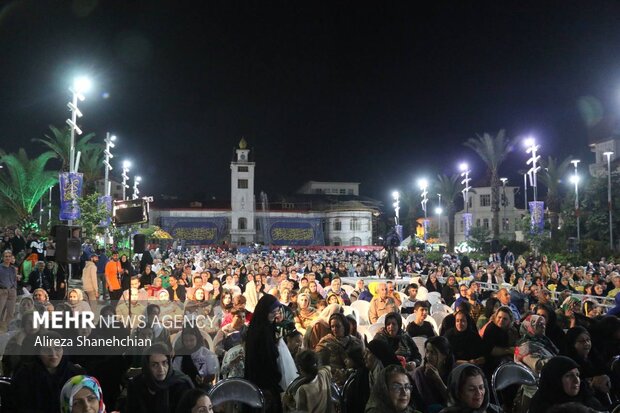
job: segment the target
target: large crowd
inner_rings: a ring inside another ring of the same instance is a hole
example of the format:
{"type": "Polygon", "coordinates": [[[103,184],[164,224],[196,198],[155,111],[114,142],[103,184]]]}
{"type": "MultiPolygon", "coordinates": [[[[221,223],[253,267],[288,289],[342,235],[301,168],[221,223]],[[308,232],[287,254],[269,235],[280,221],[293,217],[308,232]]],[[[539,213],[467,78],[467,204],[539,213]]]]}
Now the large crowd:
{"type": "Polygon", "coordinates": [[[215,405],[209,397],[225,379],[243,378],[261,390],[266,412],[487,412],[612,411],[620,402],[620,265],[605,259],[579,267],[528,256],[515,256],[506,248],[482,261],[448,254],[434,263],[415,250],[399,254],[398,269],[386,260],[386,250],[345,250],[182,248],[156,248],[131,256],[83,245],[82,262],[70,268],[56,260],[53,240],[42,241],[38,233],[23,234],[8,228],[1,243],[3,254],[0,269],[0,325],[4,386],[0,386],[1,408],[11,412],[83,412],[174,413],[230,411],[231,405],[215,405]],[[144,317],[145,322],[122,326],[127,336],[149,344],[132,350],[123,345],[98,355],[55,344],[64,339],[105,339],[119,331],[102,322],[92,328],[44,328],[32,322],[38,315],[57,311],[129,319],[144,317]],[[498,370],[514,363],[536,380],[500,389],[493,383],[498,370]],[[208,322],[167,326],[159,322],[165,315],[208,322]]]}

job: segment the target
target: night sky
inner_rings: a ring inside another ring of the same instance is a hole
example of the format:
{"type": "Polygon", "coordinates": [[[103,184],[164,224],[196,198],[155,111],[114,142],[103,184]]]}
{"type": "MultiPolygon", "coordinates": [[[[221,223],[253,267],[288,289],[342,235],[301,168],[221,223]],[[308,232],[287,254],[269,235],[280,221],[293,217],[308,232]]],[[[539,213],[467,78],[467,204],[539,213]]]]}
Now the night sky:
{"type": "MultiPolygon", "coordinates": [[[[607,116],[620,111],[620,2],[614,1],[416,2],[375,2],[374,7],[367,2],[175,1],[84,0],[80,1],[25,0],[0,3],[0,147],[10,152],[25,146],[32,155],[43,149],[30,139],[43,136],[49,123],[62,127],[68,114],[69,86],[75,74],[86,73],[94,78],[95,88],[80,107],[85,115],[80,124],[86,132],[95,132],[101,141],[108,130],[119,136],[115,160],[132,159],[134,172],[143,176],[142,195],[174,194],[187,198],[228,198],[230,190],[230,163],[233,148],[244,135],[257,161],[256,192],[290,193],[309,180],[360,181],[362,194],[388,203],[392,189],[411,190],[417,177],[456,172],[459,161],[470,161],[476,183],[484,182],[484,166],[474,153],[461,144],[468,138],[505,128],[511,138],[533,134],[542,144],[542,157],[575,155],[591,163],[594,155],[589,153],[585,112],[607,116]]],[[[517,171],[524,168],[526,154],[518,144],[502,171],[516,185],[523,183],[517,171]]]]}

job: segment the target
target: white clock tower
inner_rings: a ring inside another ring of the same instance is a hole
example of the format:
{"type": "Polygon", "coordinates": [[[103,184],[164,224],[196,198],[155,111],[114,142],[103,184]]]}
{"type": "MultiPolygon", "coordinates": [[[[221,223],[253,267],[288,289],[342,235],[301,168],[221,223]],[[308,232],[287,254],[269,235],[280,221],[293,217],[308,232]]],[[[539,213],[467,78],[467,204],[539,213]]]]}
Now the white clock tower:
{"type": "Polygon", "coordinates": [[[230,229],[231,243],[234,245],[246,245],[254,242],[256,237],[255,220],[254,178],[255,163],[249,161],[249,149],[247,149],[247,143],[243,137],[236,152],[236,159],[231,162],[231,225],[230,229]]]}

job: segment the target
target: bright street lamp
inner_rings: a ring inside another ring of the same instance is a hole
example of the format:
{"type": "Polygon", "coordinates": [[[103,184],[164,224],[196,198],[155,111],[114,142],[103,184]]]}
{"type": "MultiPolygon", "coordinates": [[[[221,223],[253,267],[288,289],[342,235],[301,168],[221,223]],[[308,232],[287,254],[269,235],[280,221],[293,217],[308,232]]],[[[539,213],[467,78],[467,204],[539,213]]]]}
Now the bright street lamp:
{"type": "Polygon", "coordinates": [[[611,157],[614,153],[613,151],[609,151],[602,154],[607,157],[608,187],[608,199],[609,221],[609,237],[610,249],[613,250],[613,238],[612,215],[612,209],[611,186],[611,170],[610,161],[611,157]]]}
{"type": "Polygon", "coordinates": [[[81,135],[82,131],[77,124],[77,119],[83,116],[82,112],[78,109],[78,101],[84,101],[86,97],[82,94],[89,90],[91,86],[91,81],[84,76],[75,78],[72,87],[69,88],[72,94],[72,101],[67,105],[71,113],[71,119],[67,119],[66,123],[70,126],[70,139],[69,172],[73,173],[77,172],[75,148],[75,134],[81,135]]]}
{"type": "Polygon", "coordinates": [[[530,178],[530,184],[533,188],[533,201],[537,203],[537,173],[540,169],[540,166],[537,166],[537,162],[540,160],[540,156],[537,153],[541,146],[536,144],[534,138],[528,137],[524,142],[527,147],[526,152],[532,156],[527,160],[527,165],[531,165],[530,169],[528,170],[528,174],[530,178]]]}
{"type": "Polygon", "coordinates": [[[579,199],[579,190],[578,192],[580,178],[578,174],[578,165],[581,161],[577,159],[570,160],[574,167],[574,174],[570,178],[570,182],[574,184],[575,188],[575,206],[574,204],[575,211],[577,231],[577,238],[578,244],[580,241],[580,222],[579,199]]]}

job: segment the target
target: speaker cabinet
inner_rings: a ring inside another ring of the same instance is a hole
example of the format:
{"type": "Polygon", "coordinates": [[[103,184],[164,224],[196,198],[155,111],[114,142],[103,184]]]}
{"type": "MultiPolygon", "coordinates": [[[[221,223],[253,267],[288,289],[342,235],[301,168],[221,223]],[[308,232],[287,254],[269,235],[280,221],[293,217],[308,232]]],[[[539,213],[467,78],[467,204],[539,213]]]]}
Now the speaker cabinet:
{"type": "Polygon", "coordinates": [[[144,234],[135,234],[133,239],[134,243],[134,247],[133,249],[134,253],[142,253],[145,251],[146,245],[146,238],[144,234]]]}
{"type": "Polygon", "coordinates": [[[56,238],[56,261],[60,263],[79,263],[82,251],[81,244],[81,239],[77,238],[66,238],[56,238]]]}

